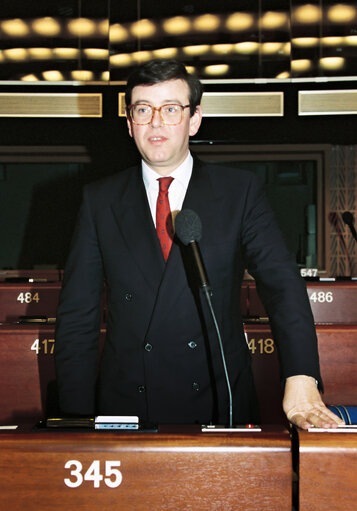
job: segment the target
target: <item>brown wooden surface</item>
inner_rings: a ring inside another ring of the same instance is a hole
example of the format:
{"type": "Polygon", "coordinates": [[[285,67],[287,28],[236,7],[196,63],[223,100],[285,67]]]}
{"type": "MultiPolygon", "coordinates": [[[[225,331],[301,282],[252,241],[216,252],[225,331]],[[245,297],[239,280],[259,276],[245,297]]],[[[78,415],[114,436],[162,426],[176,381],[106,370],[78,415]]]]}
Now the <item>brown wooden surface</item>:
{"type": "Polygon", "coordinates": [[[245,510],[276,511],[291,510],[291,492],[292,480],[290,440],[287,432],[274,430],[257,433],[230,434],[226,433],[137,433],[124,434],[102,433],[0,433],[0,479],[4,489],[0,493],[0,508],[7,511],[28,510],[105,510],[114,509],[119,511],[202,510],[232,511],[239,509],[245,510]],[[99,488],[93,488],[93,481],[84,481],[78,488],[70,488],[64,484],[64,479],[70,477],[70,470],[63,468],[68,460],[79,460],[83,466],[83,475],[94,460],[99,460],[102,473],[107,460],[120,461],[122,483],[116,488],[110,488],[101,480],[99,488]]]}
{"type": "MultiPolygon", "coordinates": [[[[357,324],[357,281],[323,281],[321,282],[307,281],[306,284],[315,323],[353,324],[357,324]]],[[[254,281],[248,281],[248,298],[247,317],[266,317],[267,315],[258,295],[254,281]]]]}
{"type": "MultiPolygon", "coordinates": [[[[0,325],[0,423],[7,424],[28,419],[37,420],[43,417],[47,411],[51,416],[56,410],[56,395],[53,353],[54,325],[36,324],[34,325],[0,325]],[[38,354],[34,345],[37,338],[38,354]]],[[[321,370],[325,388],[324,401],[332,405],[357,405],[357,326],[347,325],[318,325],[317,330],[319,343],[321,370]]],[[[285,418],[281,405],[282,393],[277,352],[269,326],[265,324],[246,324],[245,328],[247,339],[251,347],[253,369],[258,395],[262,424],[285,424],[285,418]]],[[[101,330],[102,342],[106,331],[101,330]]]]}
{"type": "Polygon", "coordinates": [[[28,419],[36,420],[43,417],[46,406],[46,398],[49,387],[55,381],[55,375],[53,351],[54,345],[54,326],[42,325],[0,325],[0,423],[7,424],[28,419]],[[32,347],[38,338],[38,354],[32,347]]]}
{"type": "Polygon", "coordinates": [[[46,318],[55,318],[57,309],[59,296],[61,288],[61,281],[48,283],[28,283],[30,282],[18,283],[0,282],[0,322],[12,322],[17,321],[20,316],[34,316],[38,317],[42,316],[46,318]]]}
{"type": "Polygon", "coordinates": [[[54,282],[62,280],[63,276],[63,270],[55,269],[30,269],[22,270],[24,269],[8,270],[0,269],[0,281],[15,279],[34,279],[42,281],[54,282]]]}
{"type": "Polygon", "coordinates": [[[357,509],[357,434],[349,433],[316,433],[299,431],[299,511],[344,511],[357,509]]]}
{"type": "MultiPolygon", "coordinates": [[[[46,414],[51,416],[58,413],[57,408],[57,397],[55,381],[55,371],[53,351],[54,347],[54,325],[40,324],[19,325],[18,324],[0,325],[0,424],[9,424],[31,420],[35,421],[43,418],[46,414]]],[[[101,329],[101,343],[103,340],[105,332],[101,329]]]]}
{"type": "MultiPolygon", "coordinates": [[[[325,403],[333,405],[357,405],[357,325],[317,325],[316,329],[318,338],[321,372],[324,385],[324,393],[323,398],[325,403]]],[[[268,324],[245,324],[245,330],[248,341],[255,340],[255,351],[252,355],[252,365],[257,388],[262,420],[263,423],[284,423],[284,417],[281,407],[281,398],[282,398],[279,367],[276,346],[273,352],[267,354],[265,347],[270,346],[271,332],[268,324]]]]}
{"type": "Polygon", "coordinates": [[[262,424],[281,424],[287,422],[282,407],[283,392],[280,382],[280,370],[276,345],[273,341],[270,328],[268,324],[245,324],[245,330],[246,338],[251,351],[252,359],[252,366],[257,393],[262,424]]]}

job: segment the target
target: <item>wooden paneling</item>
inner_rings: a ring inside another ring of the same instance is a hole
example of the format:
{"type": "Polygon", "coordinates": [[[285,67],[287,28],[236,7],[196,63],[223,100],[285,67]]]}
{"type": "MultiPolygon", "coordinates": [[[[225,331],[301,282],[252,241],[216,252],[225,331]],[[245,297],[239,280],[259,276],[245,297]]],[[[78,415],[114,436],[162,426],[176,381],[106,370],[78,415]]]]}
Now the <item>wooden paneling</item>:
{"type": "MultiPolygon", "coordinates": [[[[341,404],[346,405],[357,405],[357,325],[317,325],[316,329],[318,339],[321,373],[324,385],[323,399],[326,404],[335,405],[341,404]]],[[[252,365],[258,394],[262,423],[281,423],[285,421],[281,406],[282,394],[280,379],[280,371],[275,343],[272,344],[272,334],[268,324],[245,324],[245,330],[247,339],[252,355],[252,365]]]]}
{"type": "Polygon", "coordinates": [[[0,508],[9,511],[50,509],[54,510],[71,509],[88,511],[114,509],[130,511],[225,510],[243,509],[247,511],[290,511],[292,478],[290,438],[287,431],[281,430],[231,434],[225,433],[200,433],[198,429],[190,433],[181,428],[173,432],[116,434],[110,433],[0,433],[0,479],[7,492],[0,492],[0,508]],[[121,484],[115,488],[110,488],[103,479],[95,489],[93,481],[85,479],[77,488],[71,488],[65,484],[64,479],[77,480],[69,469],[65,469],[65,465],[70,459],[82,463],[83,476],[94,460],[98,460],[99,472],[105,476],[105,462],[110,461],[120,462],[121,484]]]}
{"type": "Polygon", "coordinates": [[[56,314],[61,286],[61,281],[49,283],[32,283],[26,282],[18,283],[0,282],[0,322],[12,322],[17,321],[20,316],[32,316],[48,318],[55,318],[56,314]]]}
{"type": "Polygon", "coordinates": [[[323,433],[299,431],[298,435],[299,439],[299,511],[341,511],[352,510],[356,508],[357,496],[357,433],[323,433]]]}
{"type": "MultiPolygon", "coordinates": [[[[307,291],[314,317],[315,323],[342,324],[357,324],[357,280],[343,280],[339,281],[306,281],[307,291]]],[[[248,281],[248,308],[247,317],[267,317],[267,314],[261,301],[258,295],[254,281],[248,281]]]]}
{"type": "MultiPolygon", "coordinates": [[[[53,358],[54,338],[54,326],[43,324],[33,325],[0,325],[0,401],[2,405],[0,409],[0,423],[6,423],[30,418],[38,419],[44,416],[48,408],[56,410],[55,375],[53,358]]],[[[317,329],[320,355],[321,371],[325,389],[324,399],[327,404],[357,405],[357,326],[347,326],[319,325],[317,329]]],[[[285,417],[281,408],[282,394],[279,366],[276,347],[268,324],[246,324],[245,330],[252,356],[253,371],[256,383],[261,414],[262,423],[269,424],[285,423],[285,417]]],[[[102,344],[106,332],[102,328],[100,344],[102,344]]]]}

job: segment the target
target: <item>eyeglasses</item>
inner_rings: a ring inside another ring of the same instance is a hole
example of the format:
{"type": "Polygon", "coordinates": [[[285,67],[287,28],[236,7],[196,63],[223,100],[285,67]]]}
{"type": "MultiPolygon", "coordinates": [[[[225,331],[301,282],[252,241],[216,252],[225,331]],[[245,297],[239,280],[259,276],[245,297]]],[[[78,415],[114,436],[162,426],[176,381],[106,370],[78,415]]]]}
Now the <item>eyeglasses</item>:
{"type": "Polygon", "coordinates": [[[128,109],[130,113],[130,116],[134,124],[141,125],[146,125],[151,123],[154,117],[155,111],[158,111],[163,124],[168,125],[177,125],[182,122],[184,109],[188,108],[191,105],[167,104],[163,105],[159,107],[155,107],[147,104],[135,104],[129,106],[128,109]]]}

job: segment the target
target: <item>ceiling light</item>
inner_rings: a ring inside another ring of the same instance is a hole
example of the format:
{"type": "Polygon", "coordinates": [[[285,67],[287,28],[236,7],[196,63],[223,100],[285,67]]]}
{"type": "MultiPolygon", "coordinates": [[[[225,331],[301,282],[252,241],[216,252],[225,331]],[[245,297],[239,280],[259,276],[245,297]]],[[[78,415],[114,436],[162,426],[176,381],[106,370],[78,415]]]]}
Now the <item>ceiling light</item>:
{"type": "Polygon", "coordinates": [[[213,65],[207,66],[204,68],[204,72],[206,75],[215,76],[227,74],[229,70],[229,66],[226,64],[219,64],[217,65],[213,65]]]}
{"type": "Polygon", "coordinates": [[[248,54],[257,53],[259,49],[259,44],[260,43],[247,41],[245,42],[236,43],[234,46],[235,51],[238,53],[244,54],[248,54]]]}
{"type": "Polygon", "coordinates": [[[193,66],[185,66],[186,69],[188,73],[192,75],[195,74],[196,70],[197,69],[193,66]]]}
{"type": "Polygon", "coordinates": [[[191,46],[187,46],[182,48],[183,52],[187,55],[192,56],[197,56],[202,55],[208,52],[211,46],[207,45],[193,45],[191,46]]]}
{"type": "Polygon", "coordinates": [[[120,43],[127,40],[129,35],[127,29],[120,24],[118,22],[117,24],[111,25],[109,31],[109,38],[111,43],[120,43]]]}
{"type": "Polygon", "coordinates": [[[3,50],[3,53],[6,58],[6,59],[14,61],[23,61],[28,59],[28,53],[27,49],[23,48],[10,48],[12,49],[7,49],[3,50]]]}
{"type": "Polygon", "coordinates": [[[3,32],[10,36],[22,37],[28,35],[29,31],[28,25],[21,19],[12,19],[10,20],[5,20],[1,22],[1,28],[3,32]]]}
{"type": "Polygon", "coordinates": [[[293,12],[294,20],[301,23],[310,24],[319,22],[322,16],[320,7],[316,5],[312,4],[307,4],[296,8],[293,12]]]}
{"type": "Polygon", "coordinates": [[[234,31],[246,30],[252,27],[254,23],[254,18],[252,14],[241,12],[237,12],[232,14],[227,18],[226,22],[226,26],[229,30],[234,31]]]}
{"type": "Polygon", "coordinates": [[[198,17],[194,20],[193,25],[196,30],[203,31],[212,31],[217,30],[220,24],[220,19],[218,16],[210,14],[205,14],[203,15],[198,17]]]}
{"type": "Polygon", "coordinates": [[[165,48],[157,49],[152,52],[155,57],[158,58],[173,58],[177,55],[178,51],[178,49],[174,47],[170,47],[172,48],[165,48]]]}
{"type": "Polygon", "coordinates": [[[39,79],[36,75],[32,74],[30,74],[28,75],[23,76],[19,79],[22,81],[31,82],[39,81],[39,79]]]}
{"type": "Polygon", "coordinates": [[[72,70],[71,73],[72,78],[77,81],[88,81],[93,80],[93,72],[88,70],[72,70]]]}
{"type": "Polygon", "coordinates": [[[144,38],[152,36],[155,34],[156,30],[154,23],[147,19],[143,19],[133,23],[131,26],[131,33],[136,37],[140,38],[144,38]]]}
{"type": "Polygon", "coordinates": [[[42,36],[47,36],[49,37],[58,35],[61,31],[61,26],[59,22],[55,19],[51,17],[46,17],[42,18],[35,19],[32,23],[32,27],[33,31],[42,36]]]}
{"type": "Polygon", "coordinates": [[[288,17],[287,13],[282,12],[278,12],[271,11],[264,13],[261,19],[260,24],[261,28],[268,29],[270,29],[287,28],[288,22],[288,17]]]}
{"type": "Polygon", "coordinates": [[[52,49],[48,48],[37,47],[33,48],[29,48],[28,51],[29,54],[32,59],[42,60],[46,59],[47,60],[52,59],[53,55],[52,49]]]}
{"type": "Polygon", "coordinates": [[[97,22],[97,25],[98,33],[103,36],[107,37],[109,33],[109,23],[108,19],[104,19],[102,20],[97,22]]]}
{"type": "Polygon", "coordinates": [[[110,52],[106,49],[98,48],[85,48],[83,51],[84,55],[89,59],[101,60],[108,59],[109,53],[110,52]]]}
{"type": "Polygon", "coordinates": [[[319,60],[319,65],[322,69],[327,70],[339,70],[343,68],[345,64],[345,59],[341,57],[324,57],[319,60]]]}
{"type": "Polygon", "coordinates": [[[357,35],[348,35],[350,36],[345,36],[344,40],[346,44],[352,46],[356,46],[357,44],[357,35]]]}
{"type": "Polygon", "coordinates": [[[214,44],[216,45],[212,45],[211,48],[213,52],[214,53],[222,55],[231,53],[233,51],[234,47],[234,45],[232,44],[214,44]]]}
{"type": "Polygon", "coordinates": [[[337,4],[330,7],[327,12],[327,16],[330,21],[336,23],[346,23],[350,22],[354,20],[356,16],[356,7],[351,5],[343,4],[337,4]]]}
{"type": "Polygon", "coordinates": [[[307,59],[298,59],[296,60],[292,60],[291,63],[291,69],[296,72],[301,72],[310,70],[312,66],[312,64],[311,60],[307,59]]]}
{"type": "Polygon", "coordinates": [[[329,37],[325,37],[321,38],[321,43],[326,46],[338,46],[343,45],[344,41],[344,38],[341,36],[337,37],[335,36],[331,36],[329,37]]]}
{"type": "Polygon", "coordinates": [[[94,34],[96,30],[95,23],[91,20],[87,18],[76,18],[68,22],[68,29],[71,34],[78,37],[87,37],[94,34]]]}
{"type": "Polygon", "coordinates": [[[64,81],[64,79],[63,75],[60,71],[56,70],[47,70],[49,71],[44,71],[42,74],[43,78],[47,81],[64,81]]]}
{"type": "Polygon", "coordinates": [[[278,79],[286,79],[290,78],[290,73],[287,71],[285,71],[280,73],[275,77],[278,79]]]}
{"type": "Polygon", "coordinates": [[[191,21],[186,17],[181,16],[177,16],[177,17],[170,18],[164,21],[162,26],[163,26],[164,31],[171,35],[180,35],[186,33],[190,30],[191,26],[191,21]]]}
{"type": "Polygon", "coordinates": [[[318,46],[319,42],[319,38],[315,37],[301,37],[297,38],[293,38],[292,41],[293,46],[302,47],[313,47],[318,46]]]}
{"type": "Polygon", "coordinates": [[[65,47],[58,47],[60,48],[55,48],[53,49],[53,53],[57,58],[62,59],[75,59],[79,57],[79,51],[77,48],[65,47]]]}
{"type": "Polygon", "coordinates": [[[110,59],[110,65],[119,67],[123,67],[131,65],[133,60],[130,54],[118,54],[114,55],[111,55],[109,61],[110,59]]]}
{"type": "Polygon", "coordinates": [[[278,42],[269,42],[261,44],[261,48],[262,54],[266,54],[264,55],[271,54],[269,55],[274,54],[283,53],[284,43],[278,42]]]}
{"type": "Polygon", "coordinates": [[[152,60],[152,53],[149,51],[136,51],[138,52],[133,52],[131,55],[134,61],[138,64],[149,61],[151,58],[152,60]]]}

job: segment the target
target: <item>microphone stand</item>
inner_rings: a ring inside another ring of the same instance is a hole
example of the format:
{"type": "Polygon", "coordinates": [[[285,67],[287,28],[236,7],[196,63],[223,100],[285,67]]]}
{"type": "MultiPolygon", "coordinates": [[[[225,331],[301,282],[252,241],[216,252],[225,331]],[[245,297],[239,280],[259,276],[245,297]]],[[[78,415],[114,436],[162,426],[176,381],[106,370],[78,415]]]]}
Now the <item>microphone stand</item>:
{"type": "Polygon", "coordinates": [[[233,405],[232,394],[226,362],[223,346],[222,340],[218,324],[211,300],[211,291],[209,286],[202,286],[203,291],[206,297],[207,301],[216,330],[221,356],[224,371],[228,393],[229,399],[229,427],[232,428],[233,426],[233,405]]]}
{"type": "Polygon", "coordinates": [[[229,404],[229,427],[233,429],[233,403],[232,394],[227,367],[221,335],[218,323],[216,317],[211,298],[212,294],[211,288],[207,280],[203,266],[202,261],[196,241],[191,241],[190,245],[192,248],[194,256],[201,283],[201,288],[206,298],[215,328],[218,340],[221,356],[225,377],[228,392],[229,404]]]}

